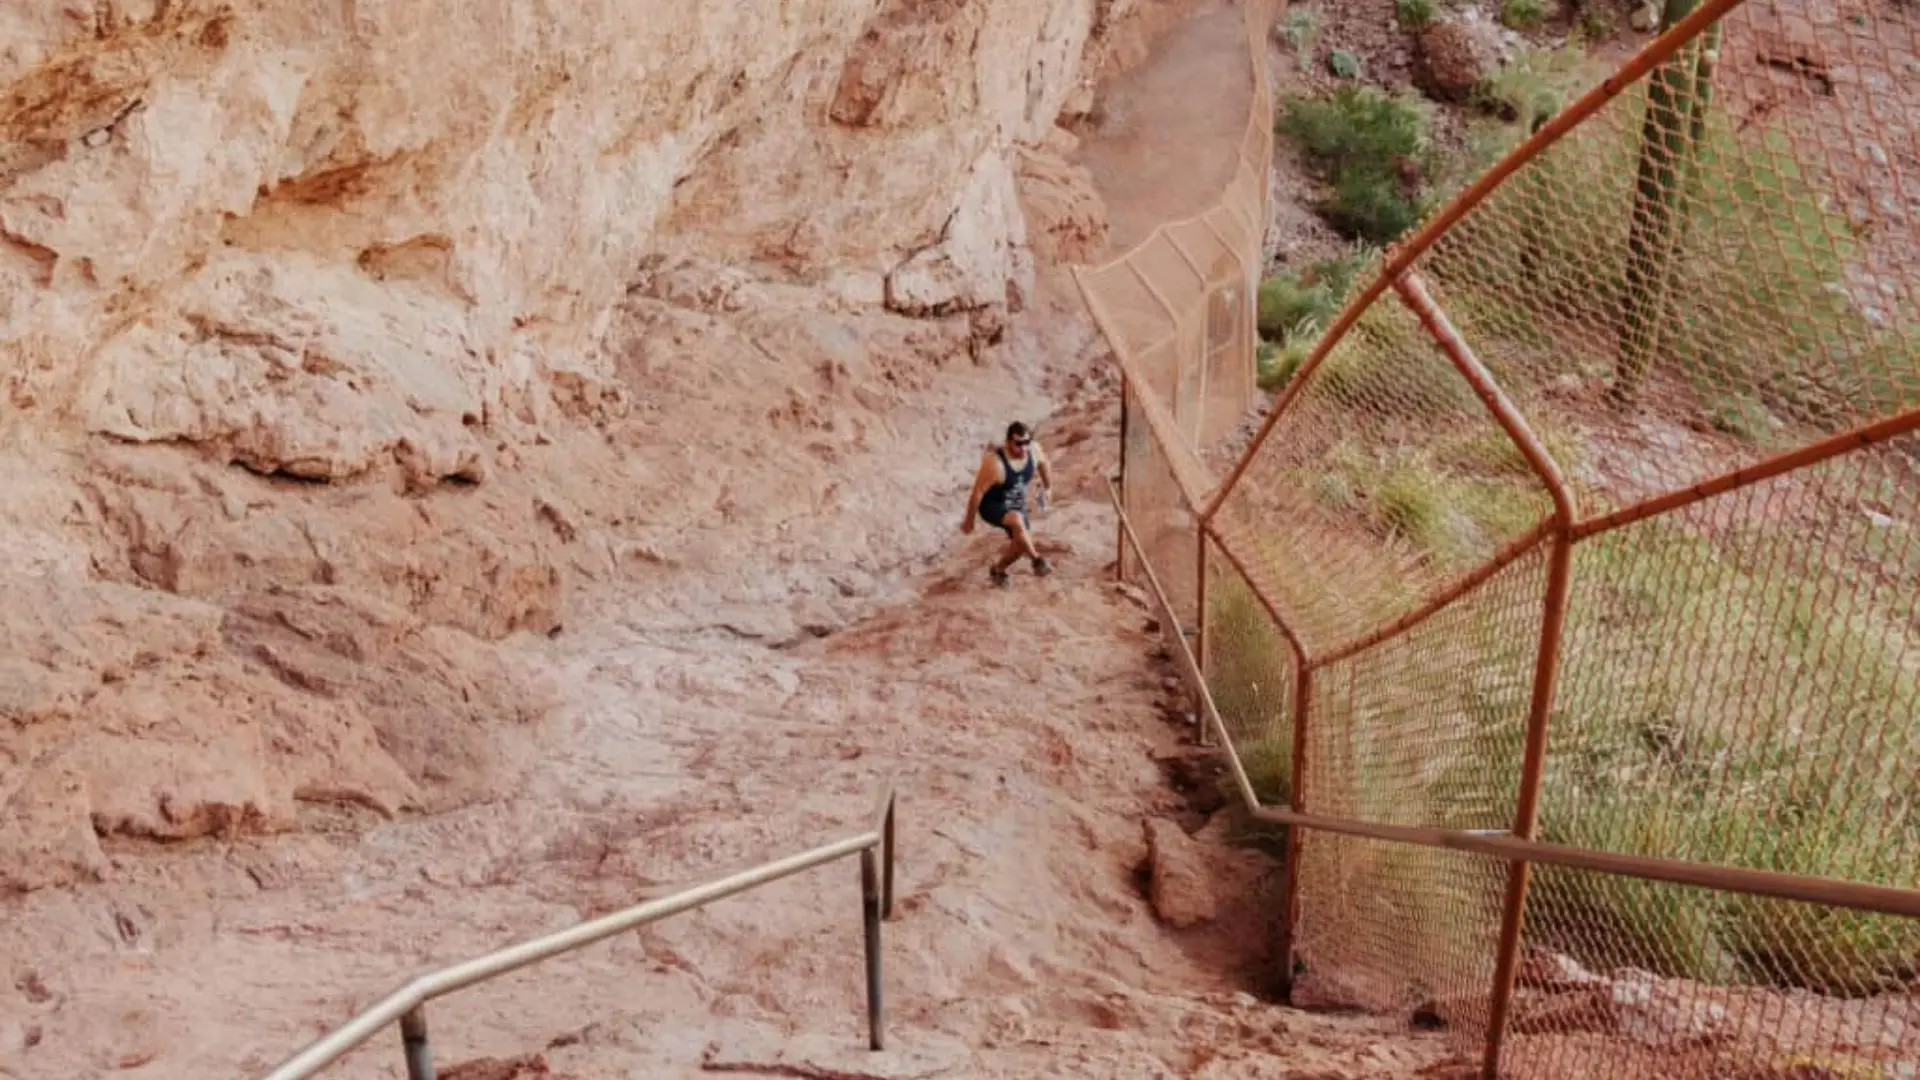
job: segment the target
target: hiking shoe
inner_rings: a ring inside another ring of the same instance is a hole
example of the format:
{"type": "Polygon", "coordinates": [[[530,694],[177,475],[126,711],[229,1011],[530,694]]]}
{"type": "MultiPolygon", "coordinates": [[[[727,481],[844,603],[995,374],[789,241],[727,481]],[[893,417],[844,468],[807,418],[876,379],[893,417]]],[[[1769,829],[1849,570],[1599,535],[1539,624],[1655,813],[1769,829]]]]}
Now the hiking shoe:
{"type": "Polygon", "coordinates": [[[990,580],[995,586],[1006,587],[1010,582],[1010,578],[1008,573],[1005,569],[997,568],[990,568],[990,580]]]}
{"type": "Polygon", "coordinates": [[[1051,573],[1052,569],[1050,562],[1042,556],[1034,559],[1032,564],[1035,575],[1043,577],[1047,576],[1051,573]]]}

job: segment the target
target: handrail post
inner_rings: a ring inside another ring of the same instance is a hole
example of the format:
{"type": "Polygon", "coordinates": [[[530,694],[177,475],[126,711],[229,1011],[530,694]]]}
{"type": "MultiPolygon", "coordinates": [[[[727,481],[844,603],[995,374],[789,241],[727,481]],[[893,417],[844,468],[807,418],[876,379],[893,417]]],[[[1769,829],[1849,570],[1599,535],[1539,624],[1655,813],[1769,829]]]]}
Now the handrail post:
{"type": "Polygon", "coordinates": [[[870,848],[862,851],[860,855],[865,952],[869,1046],[872,1051],[884,1050],[881,944],[882,901],[875,852],[870,848]]]}
{"type": "Polygon", "coordinates": [[[409,1080],[437,1080],[435,1072],[424,1013],[424,1004],[408,1010],[401,1018],[400,1027],[407,1070],[409,1080]]]}
{"type": "MultiPolygon", "coordinates": [[[[1194,652],[1195,668],[1203,684],[1207,677],[1208,571],[1207,548],[1209,543],[1207,530],[1196,527],[1196,603],[1197,613],[1194,652]]],[[[1210,743],[1207,720],[1201,704],[1199,688],[1193,688],[1193,705],[1197,746],[1206,747],[1210,743]]]]}
{"type": "Polygon", "coordinates": [[[895,916],[896,813],[896,799],[890,792],[887,812],[883,829],[883,838],[885,846],[885,859],[882,869],[882,915],[884,920],[892,920],[895,916]]]}
{"type": "MultiPolygon", "coordinates": [[[[1286,849],[1283,864],[1283,890],[1281,939],[1279,945],[1282,993],[1290,1000],[1293,986],[1296,942],[1301,905],[1300,882],[1302,851],[1306,830],[1294,824],[1288,824],[1286,836],[1286,849]]],[[[1314,700],[1314,669],[1303,656],[1296,659],[1297,669],[1292,706],[1292,743],[1290,747],[1290,763],[1289,804],[1295,813],[1308,813],[1306,770],[1308,756],[1306,742],[1309,730],[1309,719],[1314,700]]]]}
{"type": "MultiPolygon", "coordinates": [[[[1119,429],[1119,455],[1118,486],[1121,493],[1116,506],[1116,518],[1124,516],[1124,495],[1129,443],[1128,417],[1131,403],[1130,398],[1131,390],[1123,370],[1121,381],[1121,407],[1119,429]]],[[[1115,580],[1122,583],[1126,581],[1127,540],[1123,523],[1116,522],[1116,547],[1115,580]]]]}

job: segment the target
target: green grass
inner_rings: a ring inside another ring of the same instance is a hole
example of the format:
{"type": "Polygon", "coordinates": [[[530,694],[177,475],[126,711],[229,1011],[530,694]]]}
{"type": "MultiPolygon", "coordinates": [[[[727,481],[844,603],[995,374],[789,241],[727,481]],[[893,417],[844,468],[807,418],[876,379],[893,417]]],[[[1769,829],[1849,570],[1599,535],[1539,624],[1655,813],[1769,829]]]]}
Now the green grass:
{"type": "Polygon", "coordinates": [[[1337,312],[1340,300],[1327,283],[1315,281],[1307,274],[1288,274],[1268,278],[1260,285],[1257,307],[1258,330],[1263,338],[1280,344],[1296,338],[1313,338],[1337,312]]]}
{"type": "Polygon", "coordinates": [[[1579,26],[1581,37],[1588,42],[1604,42],[1612,39],[1618,33],[1618,22],[1616,12],[1603,5],[1588,5],[1582,10],[1579,26]]]}
{"type": "Polygon", "coordinates": [[[1426,452],[1402,450],[1360,483],[1369,529],[1378,535],[1408,542],[1448,572],[1461,572],[1489,558],[1501,545],[1532,528],[1541,519],[1545,501],[1537,492],[1538,485],[1512,477],[1488,478],[1444,469],[1426,452]]]}
{"type": "Polygon", "coordinates": [[[1507,26],[1516,30],[1535,30],[1556,13],[1554,6],[1549,0],[1503,0],[1500,13],[1501,21],[1507,26]]]}
{"type": "Polygon", "coordinates": [[[1285,805],[1290,797],[1292,663],[1290,649],[1249,587],[1233,572],[1223,569],[1213,576],[1208,601],[1207,659],[1209,688],[1224,723],[1233,734],[1244,766],[1259,798],[1265,805],[1285,805]]]}
{"type": "Polygon", "coordinates": [[[1390,304],[1372,306],[1354,325],[1349,336],[1324,361],[1318,373],[1316,391],[1348,409],[1378,416],[1429,419],[1479,408],[1470,386],[1453,370],[1424,331],[1397,308],[1390,304]]]}
{"type": "Polygon", "coordinates": [[[1396,16],[1401,26],[1409,31],[1418,32],[1432,23],[1436,14],[1435,0],[1396,0],[1396,16]]]}
{"type": "Polygon", "coordinates": [[[1277,130],[1297,144],[1309,165],[1330,185],[1333,193],[1319,204],[1319,213],[1344,236],[1377,244],[1390,243],[1418,223],[1428,207],[1419,187],[1432,166],[1427,107],[1411,97],[1390,97],[1370,87],[1344,87],[1325,99],[1295,98],[1285,102],[1277,130]]]}
{"type": "Polygon", "coordinates": [[[1268,278],[1260,286],[1257,301],[1257,325],[1263,340],[1256,350],[1257,382],[1262,389],[1274,393],[1284,387],[1303,363],[1326,326],[1334,319],[1355,279],[1371,265],[1378,252],[1364,248],[1345,256],[1317,261],[1297,271],[1268,278]]]}
{"type": "Polygon", "coordinates": [[[1376,254],[1368,249],[1341,257],[1317,261],[1295,272],[1267,278],[1260,286],[1257,307],[1258,329],[1263,338],[1281,344],[1315,337],[1335,317],[1357,276],[1370,266],[1376,254]]]}
{"type": "Polygon", "coordinates": [[[1260,343],[1256,350],[1256,380],[1260,389],[1272,393],[1283,389],[1304,362],[1311,351],[1311,345],[1304,341],[1294,341],[1282,346],[1267,342],[1260,343]]]}

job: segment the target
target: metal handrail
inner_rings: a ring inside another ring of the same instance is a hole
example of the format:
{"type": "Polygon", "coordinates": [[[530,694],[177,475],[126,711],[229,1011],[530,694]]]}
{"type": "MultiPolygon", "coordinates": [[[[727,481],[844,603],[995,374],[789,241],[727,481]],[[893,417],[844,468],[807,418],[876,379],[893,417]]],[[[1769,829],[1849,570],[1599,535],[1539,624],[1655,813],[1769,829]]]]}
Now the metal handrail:
{"type": "Polygon", "coordinates": [[[860,854],[867,987],[869,1047],[883,1050],[880,923],[894,916],[895,795],[891,785],[881,791],[871,827],[865,832],[718,879],[466,961],[417,976],[344,1024],[312,1042],[269,1073],[262,1080],[305,1080],[359,1046],[389,1024],[399,1022],[410,1080],[435,1080],[423,1006],[433,999],[630,930],[738,894],[854,854],[860,854]]]}

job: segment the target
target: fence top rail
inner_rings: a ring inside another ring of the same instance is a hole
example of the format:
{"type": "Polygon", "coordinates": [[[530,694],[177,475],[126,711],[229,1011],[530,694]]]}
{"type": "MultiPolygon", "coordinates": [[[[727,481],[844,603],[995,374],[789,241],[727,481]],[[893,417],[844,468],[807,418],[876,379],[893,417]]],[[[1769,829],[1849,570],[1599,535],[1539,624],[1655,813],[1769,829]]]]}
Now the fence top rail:
{"type": "Polygon", "coordinates": [[[887,840],[887,822],[896,798],[891,785],[881,789],[872,823],[860,833],[725,876],[582,923],[416,976],[337,1028],[309,1044],[265,1076],[262,1080],[306,1080],[414,1009],[431,1000],[481,982],[485,982],[558,955],[574,951],[629,930],[724,899],[881,845],[887,840]]]}

